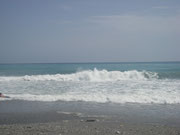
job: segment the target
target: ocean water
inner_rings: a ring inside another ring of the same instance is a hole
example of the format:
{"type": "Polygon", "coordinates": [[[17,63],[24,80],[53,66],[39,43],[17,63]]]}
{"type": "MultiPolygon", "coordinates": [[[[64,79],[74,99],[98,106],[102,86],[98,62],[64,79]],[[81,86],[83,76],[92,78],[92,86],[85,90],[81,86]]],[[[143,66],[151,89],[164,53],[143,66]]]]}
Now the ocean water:
{"type": "Polygon", "coordinates": [[[100,63],[58,64],[0,64],[0,92],[10,97],[11,98],[1,98],[0,100],[20,100],[49,102],[60,101],[80,101],[84,102],[107,103],[118,103],[122,104],[127,103],[150,104],[180,104],[180,62],[156,62],[154,63],[100,63]]]}

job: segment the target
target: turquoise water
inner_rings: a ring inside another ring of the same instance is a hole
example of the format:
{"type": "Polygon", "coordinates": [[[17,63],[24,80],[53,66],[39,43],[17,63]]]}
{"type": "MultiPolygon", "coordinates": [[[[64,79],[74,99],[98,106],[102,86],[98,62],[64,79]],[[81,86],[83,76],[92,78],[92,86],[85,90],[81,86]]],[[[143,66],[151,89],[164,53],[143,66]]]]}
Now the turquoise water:
{"type": "Polygon", "coordinates": [[[14,100],[47,101],[52,102],[60,100],[65,101],[74,101],[93,102],[104,103],[108,102],[125,104],[123,103],[159,104],[180,104],[180,62],[157,62],[153,63],[81,63],[77,64],[73,63],[63,64],[0,64],[0,91],[6,95],[12,97],[8,99],[0,99],[3,100],[14,100]]]}
{"type": "Polygon", "coordinates": [[[150,63],[84,63],[74,64],[76,63],[68,64],[70,63],[66,64],[0,64],[0,76],[16,76],[31,75],[35,75],[54,74],[65,74],[74,73],[78,71],[87,70],[91,69],[92,70],[95,68],[99,70],[101,70],[105,69],[109,71],[125,71],[134,70],[141,71],[145,70],[146,71],[157,72],[160,78],[180,78],[180,62],[152,62],[150,63]]]}

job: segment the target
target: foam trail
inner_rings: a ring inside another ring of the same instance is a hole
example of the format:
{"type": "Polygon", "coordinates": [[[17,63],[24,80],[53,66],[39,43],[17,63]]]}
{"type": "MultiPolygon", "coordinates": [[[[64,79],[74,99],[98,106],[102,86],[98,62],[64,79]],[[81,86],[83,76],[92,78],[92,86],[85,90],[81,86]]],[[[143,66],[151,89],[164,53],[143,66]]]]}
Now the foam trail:
{"type": "Polygon", "coordinates": [[[50,102],[62,100],[60,101],[79,101],[90,102],[105,103],[109,102],[116,103],[132,103],[153,104],[151,103],[160,104],[180,104],[180,80],[161,80],[141,81],[121,80],[123,81],[109,82],[57,82],[59,81],[32,82],[32,81],[16,83],[12,82],[6,82],[0,83],[1,92],[5,95],[11,97],[6,99],[2,97],[0,100],[16,100],[39,101],[46,101],[50,102]]]}
{"type": "Polygon", "coordinates": [[[109,102],[116,103],[132,103],[153,104],[151,103],[160,104],[180,104],[180,79],[159,79],[157,72],[139,71],[135,70],[127,71],[116,71],[98,70],[95,68],[94,70],[90,70],[80,71],[75,73],[69,74],[40,75],[20,76],[0,76],[0,91],[5,95],[10,96],[10,98],[1,98],[0,100],[16,100],[39,101],[46,101],[50,102],[55,101],[79,101],[90,102],[105,103],[109,102]]]}
{"type": "Polygon", "coordinates": [[[29,75],[17,77],[0,77],[0,81],[18,81],[16,80],[23,81],[51,81],[49,80],[56,81],[94,81],[92,82],[101,81],[111,81],[130,80],[143,80],[154,79],[158,79],[158,74],[154,72],[140,71],[135,70],[120,72],[122,71],[113,71],[101,70],[97,70],[96,68],[93,70],[87,70],[75,73],[69,74],[64,74],[46,75],[35,75],[27,76],[29,75]]]}
{"type": "Polygon", "coordinates": [[[49,102],[56,101],[81,101],[90,102],[105,103],[109,102],[116,103],[136,103],[151,104],[155,103],[156,104],[178,104],[180,103],[180,99],[177,97],[180,95],[168,95],[167,97],[167,93],[161,93],[161,97],[160,95],[156,95],[159,93],[155,93],[152,95],[150,95],[146,93],[143,94],[138,96],[139,95],[132,95],[134,94],[126,95],[117,95],[111,94],[113,95],[100,94],[96,94],[91,93],[87,94],[72,94],[54,95],[39,95],[23,94],[15,95],[11,94],[7,95],[11,97],[12,98],[2,99],[0,100],[17,100],[36,101],[45,101],[49,102]]]}

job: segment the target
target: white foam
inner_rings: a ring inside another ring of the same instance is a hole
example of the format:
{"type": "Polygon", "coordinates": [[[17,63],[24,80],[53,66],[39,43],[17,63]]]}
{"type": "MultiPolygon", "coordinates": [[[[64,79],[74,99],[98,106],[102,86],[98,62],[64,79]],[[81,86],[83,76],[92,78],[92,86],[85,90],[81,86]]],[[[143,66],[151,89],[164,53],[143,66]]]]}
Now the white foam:
{"type": "Polygon", "coordinates": [[[142,92],[138,92],[140,93],[132,94],[124,94],[126,95],[115,94],[106,95],[108,94],[97,94],[92,93],[86,94],[71,94],[53,95],[40,95],[22,94],[17,95],[11,94],[7,95],[11,97],[12,98],[2,99],[3,100],[17,100],[36,101],[45,101],[49,102],[56,101],[81,101],[90,102],[105,103],[109,102],[116,103],[137,103],[150,104],[154,103],[155,104],[179,104],[180,102],[180,97],[179,99],[180,94],[169,95],[168,96],[166,92],[162,93],[163,92],[157,93],[159,92],[152,93],[150,96],[148,93],[142,92]]]}
{"type": "Polygon", "coordinates": [[[144,71],[136,71],[136,70],[120,72],[122,71],[113,71],[101,70],[97,70],[96,68],[93,70],[88,70],[75,73],[69,74],[64,74],[46,75],[35,75],[27,76],[29,75],[17,77],[10,76],[12,77],[0,77],[0,81],[38,81],[76,81],[110,81],[129,80],[144,80],[153,79],[157,79],[158,77],[157,73],[144,71]]]}
{"type": "Polygon", "coordinates": [[[56,101],[60,100],[65,101],[78,101],[93,102],[104,103],[108,102],[117,103],[145,103],[149,104],[153,103],[158,104],[180,104],[180,80],[164,79],[158,79],[157,73],[150,72],[144,71],[138,71],[134,70],[121,72],[122,71],[115,71],[99,70],[95,69],[93,70],[88,70],[70,74],[43,75],[22,76],[16,77],[0,77],[0,91],[5,95],[10,96],[10,98],[1,98],[0,100],[17,100],[40,101],[56,101]]]}

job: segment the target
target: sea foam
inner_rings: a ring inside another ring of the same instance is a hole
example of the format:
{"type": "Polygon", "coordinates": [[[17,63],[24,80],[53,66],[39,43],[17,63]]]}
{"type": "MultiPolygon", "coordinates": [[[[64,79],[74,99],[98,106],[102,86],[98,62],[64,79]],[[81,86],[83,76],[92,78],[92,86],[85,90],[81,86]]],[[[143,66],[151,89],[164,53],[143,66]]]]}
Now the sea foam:
{"type": "Polygon", "coordinates": [[[152,93],[151,95],[148,93],[144,92],[140,94],[136,93],[122,94],[123,95],[119,94],[111,93],[113,94],[99,93],[92,93],[84,94],[86,93],[79,94],[75,94],[69,93],[58,95],[41,95],[23,94],[17,94],[19,95],[11,94],[7,95],[11,97],[12,98],[2,99],[0,100],[17,100],[36,101],[50,102],[55,101],[82,101],[87,102],[106,103],[110,102],[113,103],[122,103],[120,104],[128,103],[132,103],[151,104],[178,104],[180,103],[180,99],[178,98],[179,94],[175,95],[176,94],[169,95],[168,96],[166,92],[162,93],[152,93]]]}
{"type": "Polygon", "coordinates": [[[154,79],[158,79],[158,75],[156,72],[140,71],[135,70],[127,71],[121,72],[123,71],[113,71],[101,70],[97,70],[96,68],[93,70],[87,70],[74,73],[70,74],[63,74],[45,75],[28,75],[16,77],[11,76],[9,77],[0,77],[0,81],[10,81],[14,80],[33,81],[45,81],[49,80],[58,81],[111,81],[130,80],[143,80],[154,79]]]}
{"type": "Polygon", "coordinates": [[[127,71],[115,71],[99,70],[96,69],[92,70],[87,70],[69,74],[40,75],[20,76],[12,76],[0,77],[0,91],[11,98],[1,98],[0,100],[16,100],[39,101],[46,101],[50,102],[55,101],[77,101],[90,102],[105,103],[109,102],[114,103],[132,103],[153,104],[151,103],[160,104],[180,104],[180,80],[176,79],[159,79],[157,72],[139,71],[135,70],[127,71]]]}

